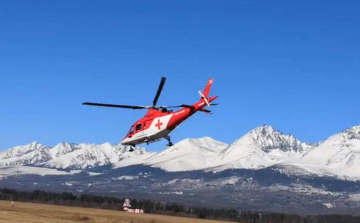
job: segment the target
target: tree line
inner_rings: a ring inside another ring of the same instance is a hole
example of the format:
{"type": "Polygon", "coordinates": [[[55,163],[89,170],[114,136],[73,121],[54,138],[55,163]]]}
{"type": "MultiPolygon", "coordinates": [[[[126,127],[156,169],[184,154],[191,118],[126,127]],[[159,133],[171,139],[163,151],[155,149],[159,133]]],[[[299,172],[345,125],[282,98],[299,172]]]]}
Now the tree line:
{"type": "MultiPolygon", "coordinates": [[[[265,223],[269,222],[278,223],[360,223],[360,216],[342,215],[300,215],[292,214],[268,213],[253,211],[241,211],[234,209],[218,209],[202,207],[192,207],[170,202],[163,202],[144,199],[130,199],[132,208],[143,209],[145,213],[161,214],[166,215],[174,215],[188,217],[194,217],[206,219],[227,220],[236,222],[257,223],[265,223]]],[[[61,193],[53,192],[48,192],[39,190],[29,191],[19,191],[14,189],[4,188],[0,190],[0,200],[8,200],[49,204],[93,208],[97,208],[113,210],[123,210],[123,204],[126,198],[120,198],[105,196],[86,194],[76,195],[66,192],[61,193]]]]}

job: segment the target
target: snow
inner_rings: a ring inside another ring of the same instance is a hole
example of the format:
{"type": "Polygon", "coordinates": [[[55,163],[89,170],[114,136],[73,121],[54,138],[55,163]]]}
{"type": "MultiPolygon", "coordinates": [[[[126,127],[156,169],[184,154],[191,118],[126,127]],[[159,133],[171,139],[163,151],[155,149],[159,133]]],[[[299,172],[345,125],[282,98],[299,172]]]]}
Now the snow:
{"type": "Polygon", "coordinates": [[[54,158],[62,156],[66,154],[74,151],[75,150],[80,149],[75,145],[77,144],[72,144],[65,142],[61,143],[60,143],[54,147],[50,149],[51,157],[54,158]]]}
{"type": "Polygon", "coordinates": [[[5,166],[26,165],[30,164],[35,165],[43,165],[50,168],[57,168],[64,169],[68,168],[75,169],[83,169],[110,164],[132,157],[140,156],[148,152],[143,148],[137,148],[137,150],[133,152],[129,152],[129,147],[120,145],[120,144],[113,145],[109,143],[105,143],[100,145],[92,144],[84,144],[65,143],[60,143],[54,147],[50,147],[44,146],[36,142],[34,142],[28,145],[20,146],[4,151],[0,153],[0,167],[5,166]]]}
{"type": "Polygon", "coordinates": [[[356,202],[360,202],[360,194],[353,194],[349,195],[349,196],[348,200],[356,202]]]}
{"type": "Polygon", "coordinates": [[[73,183],[71,182],[66,182],[62,184],[68,186],[73,186],[73,183]]]}
{"type": "Polygon", "coordinates": [[[162,151],[157,153],[153,153],[149,152],[140,156],[134,157],[130,157],[125,160],[121,160],[121,161],[113,164],[114,168],[118,168],[126,166],[140,164],[147,165],[160,168],[170,172],[178,171],[182,171],[197,170],[206,168],[212,165],[213,161],[218,157],[220,151],[224,149],[227,145],[227,144],[217,141],[209,137],[204,137],[197,139],[187,139],[183,140],[172,146],[162,151]]]}
{"type": "Polygon", "coordinates": [[[335,206],[331,203],[323,203],[324,206],[328,208],[332,208],[335,206]]]}
{"type": "Polygon", "coordinates": [[[103,173],[92,172],[88,172],[88,175],[91,176],[97,176],[102,174],[103,173]]]}
{"type": "Polygon", "coordinates": [[[181,179],[175,179],[168,181],[168,184],[173,184],[179,181],[181,179]]]}
{"type": "Polygon", "coordinates": [[[136,176],[119,176],[121,177],[111,178],[113,180],[130,180],[137,179],[140,177],[136,176]]]}
{"type": "Polygon", "coordinates": [[[134,155],[130,154],[124,159],[120,160],[120,161],[113,164],[113,168],[119,168],[133,165],[142,164],[148,159],[156,154],[156,153],[151,152],[147,152],[147,153],[139,155],[134,155]]]}
{"type": "MultiPolygon", "coordinates": [[[[185,139],[160,152],[149,152],[142,148],[137,148],[134,152],[130,152],[128,147],[117,144],[104,143],[100,145],[92,144],[84,144],[61,143],[53,147],[48,147],[35,142],[28,145],[15,147],[0,153],[0,166],[18,166],[30,164],[44,166],[44,168],[37,167],[41,175],[42,170],[47,174],[68,174],[68,172],[56,170],[51,168],[87,169],[92,167],[111,164],[114,169],[134,165],[146,165],[162,169],[170,172],[200,170],[213,171],[220,171],[228,169],[260,169],[275,166],[281,173],[293,175],[306,175],[331,176],[347,180],[360,180],[360,125],[348,129],[338,134],[333,135],[323,142],[314,144],[302,142],[292,135],[288,135],[276,130],[272,126],[264,125],[252,130],[229,145],[215,140],[209,137],[194,139],[185,139]]],[[[14,169],[0,168],[0,174],[18,174],[14,169]]],[[[21,169],[20,174],[32,174],[33,167],[27,167],[29,171],[21,169]]],[[[89,172],[89,176],[94,176],[98,174],[89,172]]]]}
{"type": "Polygon", "coordinates": [[[105,165],[112,164],[131,157],[135,157],[147,153],[146,149],[139,148],[134,152],[129,152],[129,146],[123,146],[119,144],[113,145],[109,143],[105,143],[100,145],[90,144],[68,144],[67,146],[72,148],[66,151],[72,151],[63,155],[53,159],[46,163],[45,166],[55,168],[78,168],[82,169],[105,165]]]}
{"type": "Polygon", "coordinates": [[[24,166],[13,166],[11,167],[0,167],[0,180],[7,177],[7,176],[22,175],[38,175],[42,176],[49,175],[71,175],[82,172],[79,170],[64,171],[53,169],[40,167],[24,166]]]}
{"type": "Polygon", "coordinates": [[[315,164],[322,167],[326,172],[330,172],[338,176],[355,177],[360,178],[360,126],[355,126],[349,129],[348,129],[341,133],[332,136],[323,142],[317,147],[307,153],[302,157],[302,161],[306,163],[310,163],[315,164]]]}
{"type": "Polygon", "coordinates": [[[291,135],[286,135],[274,129],[273,127],[264,125],[257,128],[251,131],[242,137],[240,138],[223,150],[217,160],[215,161],[218,166],[215,170],[220,170],[232,168],[258,169],[268,167],[280,163],[285,160],[291,160],[298,159],[306,152],[312,149],[314,145],[307,143],[303,143],[291,135]]]}
{"type": "Polygon", "coordinates": [[[219,152],[227,146],[226,144],[220,142],[208,137],[197,139],[187,139],[183,140],[171,147],[148,158],[149,159],[144,160],[143,164],[161,168],[171,172],[176,171],[186,171],[203,169],[212,166],[213,162],[218,156],[219,152]]]}
{"type": "Polygon", "coordinates": [[[22,146],[18,146],[0,153],[0,167],[3,166],[26,165],[24,164],[35,164],[48,161],[52,159],[51,158],[50,147],[47,147],[42,145],[37,142],[30,143],[32,144],[22,146]]]}
{"type": "Polygon", "coordinates": [[[166,195],[174,194],[177,195],[183,195],[183,192],[181,191],[175,191],[173,192],[159,192],[159,194],[166,195]]]}
{"type": "Polygon", "coordinates": [[[278,191],[289,191],[300,194],[313,195],[311,194],[324,195],[337,196],[341,194],[341,193],[336,192],[332,192],[322,188],[316,188],[312,186],[304,184],[292,184],[288,186],[279,184],[275,184],[277,185],[272,185],[268,188],[273,192],[278,191]]]}

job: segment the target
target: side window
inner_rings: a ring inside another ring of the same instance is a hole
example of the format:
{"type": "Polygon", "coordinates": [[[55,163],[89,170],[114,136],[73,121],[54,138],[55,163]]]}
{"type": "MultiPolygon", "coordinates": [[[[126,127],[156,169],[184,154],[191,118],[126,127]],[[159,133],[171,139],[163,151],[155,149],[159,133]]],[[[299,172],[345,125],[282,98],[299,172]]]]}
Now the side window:
{"type": "Polygon", "coordinates": [[[136,125],[136,131],[142,130],[141,129],[141,123],[140,123],[136,125]]]}

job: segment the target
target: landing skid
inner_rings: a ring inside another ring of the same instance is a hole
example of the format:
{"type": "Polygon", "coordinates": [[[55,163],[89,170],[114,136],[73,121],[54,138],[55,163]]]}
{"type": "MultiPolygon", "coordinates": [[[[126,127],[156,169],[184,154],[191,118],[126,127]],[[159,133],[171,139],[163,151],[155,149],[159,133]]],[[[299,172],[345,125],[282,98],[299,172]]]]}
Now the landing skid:
{"type": "MultiPolygon", "coordinates": [[[[169,147],[173,146],[173,142],[172,144],[171,139],[169,135],[168,135],[164,137],[162,137],[168,141],[169,142],[165,145],[169,147]]],[[[145,142],[148,146],[150,143],[153,143],[161,140],[163,138],[160,138],[152,140],[146,139],[148,140],[143,141],[144,144],[145,142]]],[[[131,152],[135,151],[136,149],[136,145],[129,145],[129,147],[128,151],[131,152]]]]}
{"type": "Polygon", "coordinates": [[[168,144],[166,146],[170,147],[174,145],[173,144],[171,141],[171,137],[168,135],[162,138],[166,139],[168,142],[168,144]]]}
{"type": "Polygon", "coordinates": [[[135,146],[134,145],[130,145],[129,152],[133,152],[135,150],[135,146]]]}
{"type": "Polygon", "coordinates": [[[145,143],[148,145],[151,143],[157,142],[161,140],[162,139],[156,139],[152,140],[145,140],[145,143]]]}

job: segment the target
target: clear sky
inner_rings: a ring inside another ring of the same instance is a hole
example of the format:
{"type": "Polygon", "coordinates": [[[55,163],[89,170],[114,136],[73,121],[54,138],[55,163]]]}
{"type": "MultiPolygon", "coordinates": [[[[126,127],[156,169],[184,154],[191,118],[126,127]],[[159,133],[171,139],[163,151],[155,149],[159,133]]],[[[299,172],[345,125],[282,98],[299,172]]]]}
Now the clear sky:
{"type": "MultiPolygon", "coordinates": [[[[141,105],[151,104],[161,77],[166,75],[167,81],[158,103],[164,105],[176,105],[182,103],[193,103],[199,99],[197,91],[203,88],[208,78],[215,78],[211,95],[220,95],[218,107],[211,108],[213,115],[198,114],[185,122],[171,134],[174,142],[190,137],[194,138],[208,136],[229,143],[261,124],[273,125],[278,130],[295,135],[301,140],[315,142],[326,139],[330,135],[360,123],[360,0],[338,1],[313,0],[301,1],[264,1],[252,0],[220,1],[87,1],[0,1],[0,150],[36,141],[46,145],[55,145],[60,142],[117,143],[123,138],[132,123],[144,115],[146,111],[90,107],[80,105],[85,101],[141,105]]],[[[159,150],[165,147],[166,141],[150,145],[150,150],[159,150]]]]}

